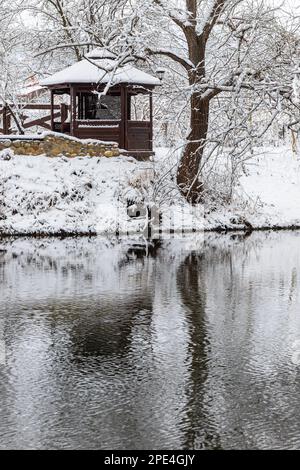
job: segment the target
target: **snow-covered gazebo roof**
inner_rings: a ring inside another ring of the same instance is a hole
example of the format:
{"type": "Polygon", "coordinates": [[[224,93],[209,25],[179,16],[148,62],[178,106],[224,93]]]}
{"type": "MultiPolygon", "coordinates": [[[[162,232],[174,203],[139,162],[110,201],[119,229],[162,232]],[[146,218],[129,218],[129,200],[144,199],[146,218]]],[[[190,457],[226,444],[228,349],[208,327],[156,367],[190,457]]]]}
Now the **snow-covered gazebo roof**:
{"type": "Polygon", "coordinates": [[[116,57],[105,49],[97,48],[86,55],[86,58],[41,81],[41,86],[51,86],[69,84],[106,84],[117,85],[122,83],[149,86],[157,86],[161,84],[159,79],[139,69],[128,63],[123,66],[116,66],[116,57]]]}

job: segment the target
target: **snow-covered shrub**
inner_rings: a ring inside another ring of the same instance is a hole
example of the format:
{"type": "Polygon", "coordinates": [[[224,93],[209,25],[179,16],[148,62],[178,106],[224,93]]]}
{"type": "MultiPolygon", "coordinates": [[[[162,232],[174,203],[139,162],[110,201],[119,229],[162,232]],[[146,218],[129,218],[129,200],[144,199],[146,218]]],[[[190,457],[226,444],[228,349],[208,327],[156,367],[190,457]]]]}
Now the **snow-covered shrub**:
{"type": "MultiPolygon", "coordinates": [[[[204,160],[200,177],[203,184],[203,188],[202,201],[209,211],[231,204],[239,184],[241,177],[247,175],[247,163],[252,161],[255,158],[252,151],[238,153],[238,148],[224,148],[210,153],[209,157],[204,160]]],[[[259,153],[258,149],[255,149],[255,156],[259,153]]]]}
{"type": "Polygon", "coordinates": [[[14,151],[9,148],[7,148],[0,151],[0,160],[7,161],[11,160],[14,156],[14,151]]]}
{"type": "Polygon", "coordinates": [[[148,202],[153,199],[154,185],[154,173],[152,169],[135,172],[133,176],[128,174],[127,186],[125,190],[124,196],[128,202],[137,203],[141,203],[148,202]]]}

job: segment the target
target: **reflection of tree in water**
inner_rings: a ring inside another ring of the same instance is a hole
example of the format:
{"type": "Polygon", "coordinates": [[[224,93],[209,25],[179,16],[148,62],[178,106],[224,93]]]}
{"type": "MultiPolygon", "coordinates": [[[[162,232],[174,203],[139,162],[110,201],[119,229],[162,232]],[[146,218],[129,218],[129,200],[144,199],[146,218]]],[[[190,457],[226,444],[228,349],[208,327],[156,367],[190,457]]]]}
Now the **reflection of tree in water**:
{"type": "Polygon", "coordinates": [[[187,408],[190,425],[186,431],[186,437],[185,448],[190,449],[197,449],[205,447],[214,448],[219,448],[219,438],[210,431],[210,425],[204,406],[205,394],[204,387],[208,372],[208,359],[207,355],[209,347],[209,339],[207,333],[205,321],[206,309],[206,283],[205,279],[207,266],[205,260],[205,255],[193,252],[180,264],[177,273],[177,286],[181,294],[182,300],[186,308],[186,314],[190,328],[190,354],[191,358],[190,373],[190,381],[188,384],[187,396],[190,397],[187,408]]]}
{"type": "MultiPolygon", "coordinates": [[[[249,246],[243,243],[249,236],[240,235],[229,236],[230,243],[225,239],[224,244],[214,246],[213,242],[203,247],[202,252],[194,252],[187,257],[179,268],[177,285],[183,300],[191,329],[191,342],[190,346],[191,364],[191,380],[188,392],[190,399],[188,406],[190,425],[186,434],[186,448],[201,448],[218,449],[222,448],[222,438],[220,434],[218,418],[223,389],[222,374],[218,375],[218,359],[213,355],[222,351],[223,339],[230,333],[229,328],[234,325],[223,325],[223,318],[229,315],[232,322],[237,315],[237,322],[240,314],[239,307],[240,298],[242,295],[249,310],[245,316],[246,320],[245,326],[248,331],[251,314],[251,308],[255,294],[251,282],[242,291],[239,282],[239,272],[235,269],[247,263],[248,257],[253,248],[250,240],[249,246]],[[217,332],[212,324],[216,317],[217,332]],[[220,316],[214,316],[217,312],[220,316]]],[[[222,356],[221,361],[226,363],[226,358],[222,356]]],[[[233,344],[229,350],[233,351],[233,344]]],[[[234,377],[234,369],[231,376],[234,377]]]]}

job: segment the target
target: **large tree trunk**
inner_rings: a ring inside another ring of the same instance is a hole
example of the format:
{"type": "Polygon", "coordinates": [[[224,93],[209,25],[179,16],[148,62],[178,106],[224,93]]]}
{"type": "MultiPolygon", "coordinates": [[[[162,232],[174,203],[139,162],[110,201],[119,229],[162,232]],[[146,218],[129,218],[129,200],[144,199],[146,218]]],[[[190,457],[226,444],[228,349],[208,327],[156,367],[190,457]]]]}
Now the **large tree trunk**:
{"type": "MultiPolygon", "coordinates": [[[[177,183],[181,193],[190,203],[195,204],[201,201],[201,196],[203,192],[203,185],[199,178],[199,171],[206,141],[208,132],[209,114],[209,99],[205,100],[197,90],[197,85],[206,77],[205,59],[206,43],[205,38],[197,36],[195,28],[187,34],[189,54],[189,60],[194,64],[195,68],[190,70],[189,75],[189,84],[191,88],[195,90],[192,94],[190,100],[190,132],[187,138],[187,142],[181,159],[177,173],[177,183]]],[[[196,14],[196,5],[195,7],[195,16],[196,14]]]]}
{"type": "Polygon", "coordinates": [[[195,204],[201,202],[201,198],[203,191],[203,184],[199,178],[199,171],[201,163],[208,132],[209,114],[209,100],[202,100],[198,93],[191,96],[191,110],[190,133],[188,137],[188,141],[183,153],[177,172],[177,183],[181,193],[191,204],[195,204]]]}

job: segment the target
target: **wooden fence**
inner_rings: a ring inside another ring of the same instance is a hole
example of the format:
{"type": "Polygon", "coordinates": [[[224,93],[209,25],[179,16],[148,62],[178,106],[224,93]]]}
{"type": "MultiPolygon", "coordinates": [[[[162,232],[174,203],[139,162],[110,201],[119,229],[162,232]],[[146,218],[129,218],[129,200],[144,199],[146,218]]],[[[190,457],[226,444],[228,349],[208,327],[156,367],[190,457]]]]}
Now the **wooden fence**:
{"type": "Polygon", "coordinates": [[[64,104],[53,106],[54,112],[53,116],[51,116],[51,104],[36,103],[34,104],[18,105],[0,106],[0,134],[8,135],[16,132],[19,133],[13,116],[14,114],[18,116],[21,126],[24,131],[29,128],[38,126],[46,129],[51,130],[53,126],[53,120],[59,118],[61,123],[64,123],[67,118],[68,112],[68,106],[64,104]],[[27,110],[36,111],[45,111],[45,116],[31,120],[29,120],[30,118],[23,113],[27,110]]]}

